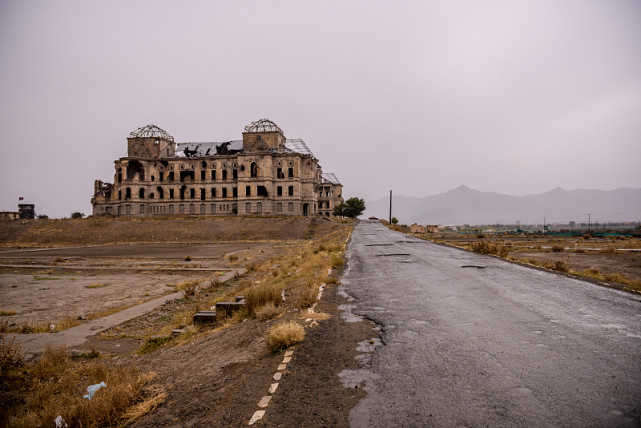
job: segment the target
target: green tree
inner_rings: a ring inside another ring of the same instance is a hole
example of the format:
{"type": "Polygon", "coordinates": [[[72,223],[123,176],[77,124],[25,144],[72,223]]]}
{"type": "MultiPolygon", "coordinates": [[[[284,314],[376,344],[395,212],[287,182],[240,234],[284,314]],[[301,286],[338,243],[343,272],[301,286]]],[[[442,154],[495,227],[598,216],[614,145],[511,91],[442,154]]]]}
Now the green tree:
{"type": "Polygon", "coordinates": [[[398,219],[396,217],[392,217],[391,222],[392,224],[396,224],[398,223],[398,219]]]}
{"type": "Polygon", "coordinates": [[[365,205],[365,201],[361,198],[352,197],[347,200],[342,205],[341,211],[343,216],[350,218],[355,218],[362,214],[365,210],[366,206],[365,205]]]}
{"type": "Polygon", "coordinates": [[[343,204],[341,203],[337,205],[336,205],[333,210],[333,215],[338,217],[342,217],[344,215],[343,212],[343,204]]]}
{"type": "Polygon", "coordinates": [[[71,214],[71,218],[74,219],[80,219],[84,217],[85,216],[84,213],[78,212],[74,212],[71,214]]]}

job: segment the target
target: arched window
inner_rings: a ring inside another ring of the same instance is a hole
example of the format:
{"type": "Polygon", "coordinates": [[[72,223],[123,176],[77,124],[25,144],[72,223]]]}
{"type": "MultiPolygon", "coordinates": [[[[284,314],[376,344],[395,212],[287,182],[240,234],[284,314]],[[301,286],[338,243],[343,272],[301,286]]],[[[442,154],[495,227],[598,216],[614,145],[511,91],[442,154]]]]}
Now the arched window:
{"type": "Polygon", "coordinates": [[[282,212],[282,203],[278,202],[277,205],[277,212],[282,212]]]}
{"type": "Polygon", "coordinates": [[[251,213],[251,204],[250,202],[246,202],[245,207],[245,212],[247,213],[251,213]]]}
{"type": "Polygon", "coordinates": [[[251,177],[258,177],[258,167],[256,163],[254,162],[252,162],[250,168],[250,173],[251,177]]]}
{"type": "Polygon", "coordinates": [[[262,204],[261,202],[257,202],[256,207],[256,212],[258,213],[262,213],[262,204]]]}
{"type": "Polygon", "coordinates": [[[293,204],[294,203],[290,202],[288,204],[288,212],[293,212],[294,210],[293,204]]]}
{"type": "Polygon", "coordinates": [[[205,204],[201,204],[200,209],[200,214],[205,214],[206,212],[205,204]]]}
{"type": "Polygon", "coordinates": [[[144,198],[145,194],[145,190],[144,188],[140,188],[139,191],[139,198],[142,199],[144,198]]]}
{"type": "Polygon", "coordinates": [[[190,204],[190,214],[195,214],[195,206],[194,204],[190,204]]]}

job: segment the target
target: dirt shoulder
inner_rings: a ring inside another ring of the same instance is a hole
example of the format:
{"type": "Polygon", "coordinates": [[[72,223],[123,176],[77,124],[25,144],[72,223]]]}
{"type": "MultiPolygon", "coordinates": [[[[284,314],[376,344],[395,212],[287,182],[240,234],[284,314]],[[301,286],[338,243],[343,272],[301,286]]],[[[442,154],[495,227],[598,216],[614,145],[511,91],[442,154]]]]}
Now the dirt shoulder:
{"type": "MultiPolygon", "coordinates": [[[[135,423],[134,427],[163,426],[189,427],[202,426],[222,427],[246,425],[258,408],[257,404],[275,381],[272,377],[284,354],[269,355],[263,335],[272,323],[248,320],[178,347],[168,348],[140,357],[133,357],[143,370],[157,371],[159,384],[165,386],[169,395],[165,403],[135,423]]],[[[294,353],[261,422],[261,426],[279,427],[320,426],[347,427],[349,410],[364,394],[362,388],[344,388],[337,373],[343,370],[359,368],[356,347],[361,342],[377,335],[369,321],[346,322],[341,318],[339,306],[345,303],[345,299],[336,293],[337,285],[325,289],[323,300],[317,306],[317,311],[329,315],[329,319],[317,321],[319,326],[306,328],[306,340],[294,348],[294,353]]],[[[299,314],[291,312],[285,316],[300,319],[299,314]]]]}

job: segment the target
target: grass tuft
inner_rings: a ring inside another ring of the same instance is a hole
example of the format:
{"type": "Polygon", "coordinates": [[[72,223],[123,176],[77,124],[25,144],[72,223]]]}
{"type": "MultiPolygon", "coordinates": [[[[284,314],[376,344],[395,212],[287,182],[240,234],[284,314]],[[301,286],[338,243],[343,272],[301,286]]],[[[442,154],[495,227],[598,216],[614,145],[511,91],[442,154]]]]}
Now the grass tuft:
{"type": "Polygon", "coordinates": [[[277,324],[268,330],[266,338],[268,348],[273,355],[295,344],[303,341],[305,335],[304,328],[299,324],[291,320],[290,322],[277,324]]]}

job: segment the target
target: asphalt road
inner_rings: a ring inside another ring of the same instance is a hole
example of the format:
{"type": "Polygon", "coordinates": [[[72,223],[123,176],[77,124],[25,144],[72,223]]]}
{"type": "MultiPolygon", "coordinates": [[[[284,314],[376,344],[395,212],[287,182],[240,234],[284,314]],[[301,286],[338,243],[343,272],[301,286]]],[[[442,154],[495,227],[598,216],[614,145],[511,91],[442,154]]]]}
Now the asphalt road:
{"type": "Polygon", "coordinates": [[[382,325],[382,344],[375,349],[370,365],[359,371],[341,374],[355,382],[362,381],[368,394],[350,413],[350,425],[355,427],[496,426],[641,426],[641,297],[554,274],[513,264],[505,261],[431,243],[391,231],[376,222],[362,222],[355,228],[348,252],[349,267],[343,282],[347,293],[354,297],[354,312],[382,325]]]}

